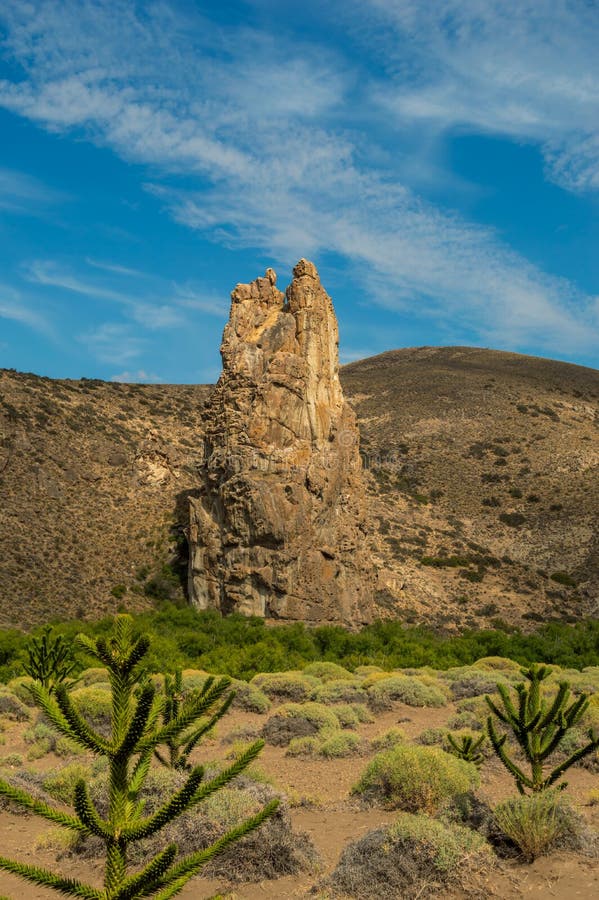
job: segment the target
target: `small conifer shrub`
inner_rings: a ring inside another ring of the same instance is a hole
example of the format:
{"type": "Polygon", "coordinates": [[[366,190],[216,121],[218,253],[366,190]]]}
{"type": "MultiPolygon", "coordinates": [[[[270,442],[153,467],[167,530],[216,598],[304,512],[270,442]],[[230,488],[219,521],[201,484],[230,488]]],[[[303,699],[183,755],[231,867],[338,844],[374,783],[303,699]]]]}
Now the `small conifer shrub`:
{"type": "Polygon", "coordinates": [[[203,850],[179,858],[177,844],[169,844],[147,861],[141,870],[130,872],[127,849],[134,843],[157,833],[174,819],[227,785],[253,761],[263,746],[261,740],[251,744],[231,765],[205,781],[203,766],[192,767],[181,787],[155,811],[146,815],[140,797],[156,748],[179,736],[201,719],[210,719],[222,703],[231,681],[222,677],[205,691],[192,692],[169,722],[164,721],[164,699],[145,676],[140,665],[149,650],[149,639],[144,636],[134,636],[131,617],[122,615],[116,618],[112,635],[93,640],[81,634],[78,643],[108,669],[111,688],[111,735],[105,737],[93,730],[77,709],[63,683],[51,689],[38,680],[30,688],[46,717],[60,733],[98,756],[108,759],[108,812],[102,816],[91,798],[86,782],[81,778],[74,784],[74,814],[57,809],[20,788],[0,779],[0,794],[48,820],[82,835],[98,837],[106,845],[104,887],[100,889],[33,864],[22,863],[0,856],[0,867],[33,883],[85,900],[139,900],[143,898],[169,900],[218,853],[257,827],[276,810],[279,800],[268,802],[260,812],[232,828],[203,850]]]}
{"type": "Polygon", "coordinates": [[[65,637],[59,634],[54,634],[52,628],[47,626],[39,637],[32,637],[27,648],[27,659],[24,664],[24,668],[27,675],[36,680],[51,693],[68,679],[76,666],[76,662],[72,654],[71,649],[65,637]]]}
{"type": "MultiPolygon", "coordinates": [[[[599,735],[591,729],[588,733],[588,742],[573,752],[552,770],[545,772],[545,765],[551,755],[557,750],[565,735],[580,722],[589,705],[589,694],[583,693],[570,702],[571,691],[568,681],[561,682],[555,697],[552,701],[542,696],[542,685],[551,673],[550,667],[535,664],[521,672],[528,682],[515,685],[516,696],[513,700],[506,685],[496,684],[501,700],[501,706],[487,695],[485,699],[492,713],[487,719],[487,731],[494,751],[515,780],[519,792],[523,795],[529,791],[534,793],[548,789],[557,782],[572,765],[599,747],[599,735]],[[500,734],[496,729],[494,717],[508,727],[517,741],[530,767],[530,775],[509,756],[507,745],[507,732],[500,734]]],[[[558,787],[566,787],[565,782],[558,787]]]]}

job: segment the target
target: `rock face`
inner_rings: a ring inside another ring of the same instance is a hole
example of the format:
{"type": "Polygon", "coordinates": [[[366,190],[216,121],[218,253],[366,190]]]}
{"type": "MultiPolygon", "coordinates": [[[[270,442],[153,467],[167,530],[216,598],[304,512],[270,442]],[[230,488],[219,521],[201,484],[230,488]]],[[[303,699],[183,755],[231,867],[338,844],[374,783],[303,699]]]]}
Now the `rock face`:
{"type": "Polygon", "coordinates": [[[275,618],[358,623],[368,621],[371,604],[370,567],[361,547],[364,541],[364,500],[358,430],[354,413],[344,399],[338,375],[338,328],[331,300],[323,288],[314,264],[300,259],[285,295],[277,289],[273,269],[250,284],[239,284],[232,293],[232,305],[221,348],[223,371],[205,411],[204,457],[199,495],[191,498],[189,535],[190,551],[189,592],[194,606],[275,618]]]}

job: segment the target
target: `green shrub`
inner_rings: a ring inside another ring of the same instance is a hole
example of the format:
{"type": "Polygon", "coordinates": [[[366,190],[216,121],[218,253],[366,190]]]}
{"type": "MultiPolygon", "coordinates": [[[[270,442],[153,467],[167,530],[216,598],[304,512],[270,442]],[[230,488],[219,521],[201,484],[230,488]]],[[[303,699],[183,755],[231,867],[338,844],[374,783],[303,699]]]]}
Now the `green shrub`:
{"type": "Polygon", "coordinates": [[[32,717],[30,711],[25,705],[17,696],[5,687],[0,687],[0,715],[3,715],[10,719],[20,722],[27,721],[32,717]]]}
{"type": "Polygon", "coordinates": [[[287,750],[287,756],[319,756],[329,759],[346,757],[364,754],[366,747],[366,743],[359,735],[336,728],[324,728],[317,735],[292,739],[287,750]]]}
{"type": "Polygon", "coordinates": [[[526,518],[523,514],[516,512],[510,513],[500,513],[499,520],[510,527],[516,528],[521,526],[526,522],[526,518]]]}
{"type": "Polygon", "coordinates": [[[427,816],[401,813],[392,825],[372,831],[345,848],[327,886],[342,895],[367,900],[414,900],[439,894],[445,896],[456,892],[470,896],[472,888],[477,886],[481,873],[486,873],[493,864],[493,856],[489,846],[482,837],[467,828],[452,824],[444,824],[427,816]]]}
{"type": "Polygon", "coordinates": [[[293,757],[302,756],[312,757],[317,756],[321,745],[321,741],[317,735],[312,735],[292,738],[289,743],[285,754],[293,757]]]}
{"type": "Polygon", "coordinates": [[[78,680],[81,687],[88,687],[100,683],[107,684],[109,681],[109,675],[108,670],[104,667],[89,667],[80,673],[78,680]]]}
{"type": "Polygon", "coordinates": [[[407,739],[404,732],[399,728],[394,726],[381,733],[371,740],[371,745],[375,750],[380,751],[388,750],[406,742],[407,739]]]}
{"type": "Polygon", "coordinates": [[[345,668],[333,662],[323,661],[321,662],[314,662],[309,664],[302,670],[304,674],[318,679],[324,682],[345,680],[350,681],[354,680],[355,676],[345,668]]]}
{"type": "Polygon", "coordinates": [[[83,779],[86,783],[90,781],[92,773],[91,767],[80,762],[73,762],[65,765],[58,769],[45,773],[43,780],[43,788],[50,796],[59,801],[71,805],[74,803],[75,789],[77,782],[83,779]]]}
{"type": "Polygon", "coordinates": [[[295,671],[288,672],[266,673],[257,674],[249,684],[259,689],[271,699],[284,700],[299,703],[310,699],[320,684],[317,678],[295,671]]]}
{"type": "Polygon", "coordinates": [[[445,705],[447,701],[446,696],[440,688],[425,683],[418,678],[404,675],[393,675],[387,678],[376,681],[368,690],[369,701],[373,708],[379,710],[391,708],[394,702],[398,701],[410,706],[421,707],[440,707],[445,705]]]}
{"type": "Polygon", "coordinates": [[[430,727],[425,729],[416,737],[415,742],[421,745],[427,746],[442,745],[445,740],[447,732],[447,728],[435,726],[437,727],[430,727]]]}
{"type": "Polygon", "coordinates": [[[511,798],[498,805],[494,810],[493,815],[496,826],[520,851],[526,860],[531,861],[542,855],[546,854],[560,845],[575,842],[581,833],[581,818],[575,814],[564,795],[557,791],[552,790],[529,795],[511,798]]]}
{"type": "Polygon", "coordinates": [[[104,734],[108,734],[111,726],[111,697],[110,686],[105,683],[97,683],[88,687],[77,688],[70,694],[73,704],[80,713],[88,720],[90,724],[104,734]]]}
{"type": "Polygon", "coordinates": [[[320,755],[326,758],[338,758],[356,755],[361,755],[365,752],[366,744],[363,738],[356,734],[346,731],[331,729],[324,729],[321,733],[321,738],[320,755]]]}
{"type": "Polygon", "coordinates": [[[475,766],[456,758],[437,748],[402,744],[390,750],[377,754],[367,766],[353,792],[362,795],[366,800],[379,801],[388,807],[413,812],[423,811],[433,815],[456,795],[465,793],[478,785],[479,777],[475,766]]]}
{"type": "Polygon", "coordinates": [[[360,723],[359,717],[354,707],[350,704],[337,704],[335,707],[335,713],[340,723],[343,728],[352,728],[360,723]]]}
{"type": "Polygon", "coordinates": [[[519,676],[521,666],[516,662],[511,659],[499,656],[486,656],[475,661],[470,665],[474,668],[486,671],[503,673],[506,677],[513,676],[519,676]]]}
{"type": "Polygon", "coordinates": [[[315,690],[314,699],[319,702],[331,704],[360,702],[365,703],[368,699],[368,694],[358,681],[340,680],[331,680],[315,690]]]}
{"type": "Polygon", "coordinates": [[[262,735],[267,742],[276,746],[287,745],[294,737],[306,737],[315,734],[324,728],[340,729],[340,721],[333,711],[327,706],[314,702],[308,702],[303,704],[288,703],[278,708],[263,726],[262,735]]]}
{"type": "Polygon", "coordinates": [[[13,679],[7,684],[7,688],[24,704],[29,707],[35,707],[35,701],[29,687],[33,683],[33,679],[29,675],[24,675],[13,679]]]}
{"type": "Polygon", "coordinates": [[[557,571],[550,575],[551,580],[562,585],[569,587],[577,587],[577,581],[570,575],[566,572],[562,571],[557,571]]]}
{"type": "Polygon", "coordinates": [[[236,680],[231,683],[236,695],[233,698],[232,706],[249,712],[253,712],[261,714],[268,712],[271,707],[271,702],[267,695],[261,690],[253,685],[246,682],[236,680]]]}

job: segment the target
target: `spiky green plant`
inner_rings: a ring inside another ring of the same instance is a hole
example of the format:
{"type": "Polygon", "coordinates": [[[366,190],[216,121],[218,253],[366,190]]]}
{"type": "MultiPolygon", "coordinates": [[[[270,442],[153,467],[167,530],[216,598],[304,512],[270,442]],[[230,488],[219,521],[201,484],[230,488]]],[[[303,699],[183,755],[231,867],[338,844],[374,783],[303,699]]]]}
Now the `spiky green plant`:
{"type": "MultiPolygon", "coordinates": [[[[192,767],[189,761],[190,754],[201,738],[213,728],[217,721],[221,719],[228,709],[235,695],[235,691],[229,691],[223,701],[219,703],[211,714],[204,717],[190,728],[179,734],[170,735],[165,742],[167,749],[166,755],[156,748],[154,752],[157,759],[165,766],[179,770],[190,771],[192,767]]],[[[164,708],[162,716],[164,723],[168,724],[177,719],[186,700],[181,670],[177,670],[174,674],[165,674],[164,689],[164,708]]],[[[212,689],[215,681],[214,676],[209,676],[197,694],[203,696],[212,689]]]]}
{"type": "Polygon", "coordinates": [[[29,881],[84,900],[137,900],[148,897],[163,900],[173,897],[214,856],[258,826],[275,811],[278,801],[272,801],[258,813],[227,832],[209,847],[179,859],[176,844],[168,845],[139,871],[130,874],[127,857],[129,845],[158,832],[176,817],[226,785],[246,768],[262,749],[263,741],[255,742],[227,768],[205,782],[203,766],[192,768],[183,786],[153,814],[145,816],[139,796],[147,776],[156,747],[179,735],[200,719],[212,716],[231,684],[228,678],[217,679],[206,691],[193,693],[182,704],[176,716],[166,723],[162,719],[164,700],[145,676],[140,665],[149,648],[147,636],[134,636],[130,616],[117,616],[111,636],[95,640],[79,635],[78,643],[108,669],[111,686],[111,736],[107,739],[95,732],[77,711],[64,685],[58,684],[53,691],[38,681],[31,687],[36,701],[57,730],[89,751],[108,759],[109,806],[106,818],[100,816],[82,779],[74,788],[74,814],[64,812],[4,781],[0,781],[0,794],[48,820],[83,835],[95,835],[104,842],[106,850],[104,887],[100,889],[36,866],[0,857],[0,867],[29,881]]]}
{"type": "MultiPolygon", "coordinates": [[[[569,682],[561,682],[553,702],[542,695],[542,684],[550,674],[550,669],[546,666],[534,664],[530,668],[520,670],[528,683],[523,682],[515,685],[516,697],[512,700],[508,687],[501,684],[496,684],[503,708],[499,707],[488,694],[485,698],[492,713],[487,720],[487,731],[494,751],[515,780],[518,791],[524,795],[528,790],[534,793],[545,790],[555,784],[572,765],[599,747],[599,736],[590,729],[588,733],[588,743],[578,749],[546,774],[545,765],[568,731],[580,721],[589,706],[589,694],[583,693],[572,701],[569,682]],[[495,727],[493,715],[510,729],[521,749],[530,768],[530,776],[508,755],[507,733],[500,734],[495,727]]],[[[567,783],[562,783],[559,788],[565,787],[567,783]]]]}
{"type": "Polygon", "coordinates": [[[454,735],[449,731],[446,736],[449,745],[448,751],[457,757],[480,767],[484,760],[484,755],[480,750],[487,737],[483,734],[478,737],[471,735],[454,735]]]}
{"type": "Polygon", "coordinates": [[[32,637],[27,647],[27,658],[24,664],[25,672],[31,677],[42,684],[50,693],[54,692],[58,685],[65,683],[75,668],[76,661],[64,636],[55,634],[50,626],[46,626],[39,637],[32,637]]]}

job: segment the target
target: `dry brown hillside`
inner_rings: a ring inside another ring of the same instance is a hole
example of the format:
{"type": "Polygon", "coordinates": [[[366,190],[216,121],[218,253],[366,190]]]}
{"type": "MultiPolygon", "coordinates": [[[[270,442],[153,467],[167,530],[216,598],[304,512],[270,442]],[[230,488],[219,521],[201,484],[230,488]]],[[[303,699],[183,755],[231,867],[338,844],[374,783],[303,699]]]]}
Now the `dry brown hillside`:
{"type": "MultiPolygon", "coordinates": [[[[341,373],[344,388],[358,415],[372,506],[371,551],[378,564],[377,594],[382,614],[454,627],[503,619],[523,625],[553,617],[565,618],[599,614],[599,372],[577,366],[501,352],[468,348],[421,348],[396,351],[346,366],[341,373]]],[[[175,560],[182,547],[187,495],[195,486],[201,443],[201,414],[210,386],[121,385],[88,380],[58,381],[2,370],[0,380],[0,624],[38,622],[54,615],[88,615],[151,603],[156,594],[182,595],[175,560]]]]}

